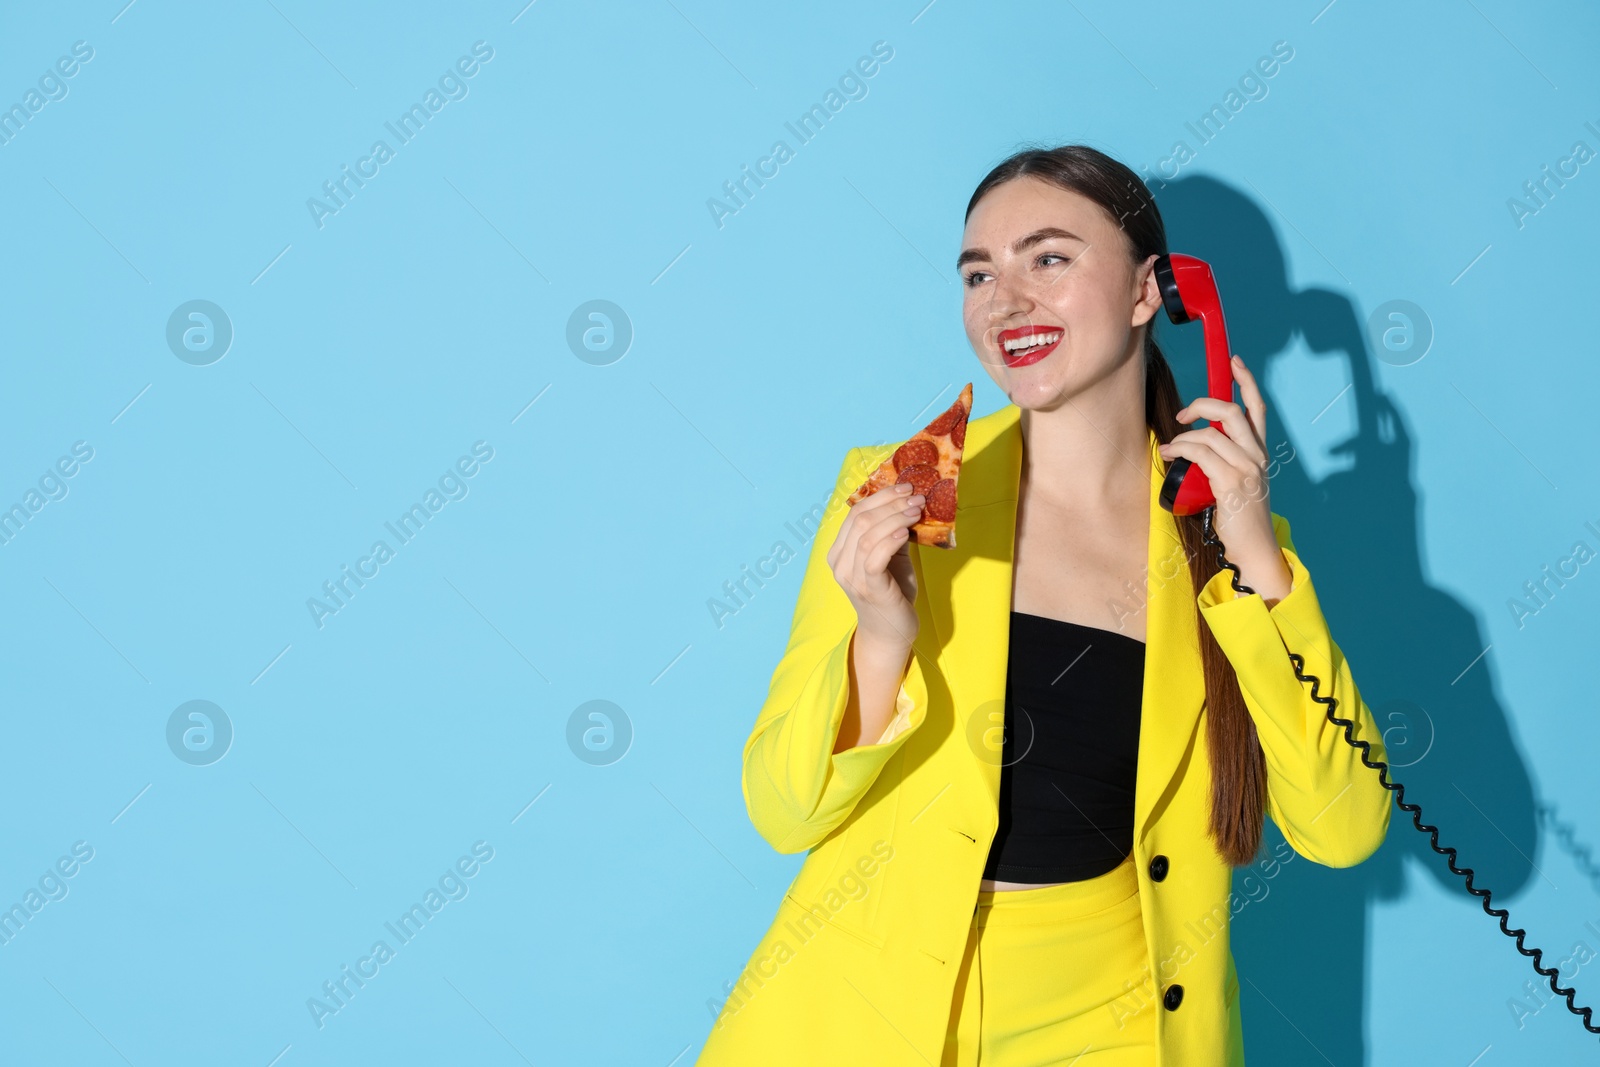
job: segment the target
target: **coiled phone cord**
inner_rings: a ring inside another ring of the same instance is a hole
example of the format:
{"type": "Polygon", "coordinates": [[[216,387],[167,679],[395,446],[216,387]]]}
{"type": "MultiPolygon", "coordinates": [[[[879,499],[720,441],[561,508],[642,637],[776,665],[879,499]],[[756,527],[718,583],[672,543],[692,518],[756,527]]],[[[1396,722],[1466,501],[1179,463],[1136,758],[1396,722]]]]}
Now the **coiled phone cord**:
{"type": "MultiPolygon", "coordinates": [[[[1369,759],[1370,742],[1353,737],[1354,721],[1335,716],[1336,699],[1318,694],[1319,679],[1303,672],[1304,660],[1299,654],[1288,652],[1297,679],[1311,685],[1311,699],[1326,705],[1328,721],[1344,728],[1345,741],[1359,750],[1362,762],[1378,772],[1379,780],[1384,787],[1395,792],[1397,805],[1411,815],[1417,830],[1430,834],[1430,844],[1434,851],[1446,857],[1450,870],[1465,879],[1468,891],[1480,897],[1485,912],[1498,920],[1501,931],[1515,940],[1517,951],[1532,958],[1535,970],[1547,978],[1552,991],[1564,998],[1569,1011],[1579,1016],[1585,1029],[1600,1035],[1600,1028],[1592,1023],[1593,1010],[1586,1006],[1581,1008],[1575,1005],[1575,990],[1558,986],[1559,969],[1543,967],[1541,949],[1524,947],[1525,930],[1508,928],[1508,911],[1490,906],[1490,890],[1473,886],[1474,871],[1469,867],[1456,867],[1456,849],[1438,844],[1438,829],[1421,821],[1420,806],[1405,801],[1403,784],[1387,780],[1388,763],[1369,759]]],[[[1240,583],[1239,568],[1226,558],[1223,544],[1216,536],[1213,524],[1214,503],[1202,511],[1203,541],[1215,549],[1219,566],[1230,570],[1232,589],[1247,595],[1256,591],[1240,583]]]]}

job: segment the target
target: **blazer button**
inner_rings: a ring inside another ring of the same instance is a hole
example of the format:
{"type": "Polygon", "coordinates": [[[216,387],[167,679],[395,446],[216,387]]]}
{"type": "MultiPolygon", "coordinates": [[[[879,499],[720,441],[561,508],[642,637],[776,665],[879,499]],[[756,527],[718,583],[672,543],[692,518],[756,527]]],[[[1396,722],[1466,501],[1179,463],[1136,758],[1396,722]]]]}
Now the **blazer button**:
{"type": "Polygon", "coordinates": [[[1148,869],[1152,881],[1160,882],[1165,878],[1168,872],[1169,864],[1168,858],[1162,854],[1158,854],[1150,861],[1148,869]]]}
{"type": "Polygon", "coordinates": [[[1173,984],[1167,987],[1163,997],[1164,1006],[1168,1010],[1176,1010],[1180,1004],[1183,996],[1183,986],[1179,984],[1173,984]]]}

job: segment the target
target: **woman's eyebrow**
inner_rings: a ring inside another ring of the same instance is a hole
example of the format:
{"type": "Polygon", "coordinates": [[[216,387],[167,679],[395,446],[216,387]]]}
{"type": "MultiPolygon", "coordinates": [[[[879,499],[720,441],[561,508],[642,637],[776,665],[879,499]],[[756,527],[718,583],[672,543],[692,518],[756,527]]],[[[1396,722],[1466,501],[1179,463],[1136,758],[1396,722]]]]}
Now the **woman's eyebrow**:
{"type": "MultiPolygon", "coordinates": [[[[1082,238],[1071,232],[1058,227],[1051,226],[1038,229],[1018,239],[1012,246],[1012,253],[1019,254],[1034,245],[1050,238],[1063,238],[1083,242],[1082,238]]],[[[955,263],[958,270],[967,263],[976,260],[987,260],[991,258],[987,250],[979,248],[969,248],[962,252],[955,263]]]]}

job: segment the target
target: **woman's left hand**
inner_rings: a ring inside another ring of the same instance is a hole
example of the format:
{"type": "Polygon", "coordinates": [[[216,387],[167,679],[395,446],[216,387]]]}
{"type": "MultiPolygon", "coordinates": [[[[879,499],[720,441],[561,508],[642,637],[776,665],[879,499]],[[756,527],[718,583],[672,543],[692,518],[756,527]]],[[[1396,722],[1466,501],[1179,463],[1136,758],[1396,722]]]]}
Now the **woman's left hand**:
{"type": "Polygon", "coordinates": [[[1207,478],[1217,500],[1212,525],[1228,557],[1240,570],[1239,582],[1255,589],[1270,605],[1289,593],[1293,577],[1278,545],[1272,525],[1268,473],[1270,466],[1264,442],[1266,405],[1254,378],[1237,355],[1229,361],[1245,407],[1203,395],[1176,414],[1180,422],[1189,423],[1200,417],[1221,425],[1226,434],[1213,425],[1180,433],[1159,448],[1162,459],[1185,458],[1199,466],[1207,478]]]}

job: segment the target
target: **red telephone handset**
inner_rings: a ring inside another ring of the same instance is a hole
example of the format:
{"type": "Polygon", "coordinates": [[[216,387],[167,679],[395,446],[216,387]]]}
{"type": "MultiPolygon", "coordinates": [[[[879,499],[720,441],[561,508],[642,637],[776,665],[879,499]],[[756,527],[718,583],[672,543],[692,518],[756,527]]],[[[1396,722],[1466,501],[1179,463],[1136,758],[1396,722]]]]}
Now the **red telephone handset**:
{"type": "MultiPolygon", "coordinates": [[[[1230,360],[1231,356],[1219,294],[1210,264],[1194,257],[1177,253],[1158,256],[1154,266],[1164,308],[1173,324],[1184,324],[1198,317],[1203,322],[1209,396],[1225,401],[1232,402],[1234,381],[1230,360]]],[[[1186,458],[1178,457],[1170,465],[1160,495],[1161,506],[1178,516],[1193,515],[1215,503],[1215,495],[1203,470],[1186,458]]],[[[1225,433],[1221,424],[1211,423],[1220,432],[1225,433]]]]}

